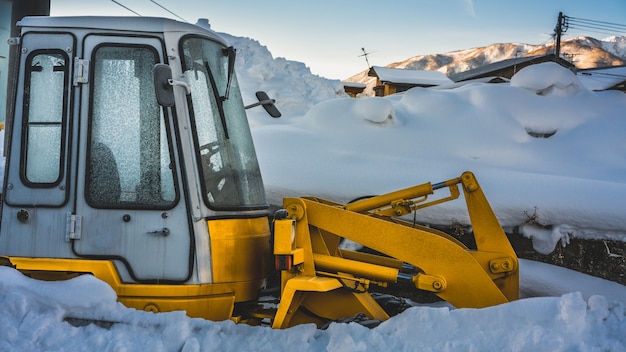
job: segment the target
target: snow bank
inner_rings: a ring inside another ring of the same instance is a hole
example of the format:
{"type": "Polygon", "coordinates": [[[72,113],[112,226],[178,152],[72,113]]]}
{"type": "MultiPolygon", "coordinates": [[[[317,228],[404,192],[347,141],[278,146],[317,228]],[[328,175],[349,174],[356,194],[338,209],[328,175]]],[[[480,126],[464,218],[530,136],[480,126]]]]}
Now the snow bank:
{"type": "Polygon", "coordinates": [[[64,282],[49,283],[30,279],[9,268],[0,267],[0,350],[7,351],[210,351],[343,351],[431,351],[454,350],[479,351],[496,350],[519,351],[598,351],[620,351],[626,348],[626,319],[624,303],[607,301],[603,296],[592,296],[586,299],[579,293],[566,294],[562,296],[526,299],[486,309],[457,309],[426,307],[414,307],[370,330],[357,324],[331,324],[327,330],[317,330],[314,325],[304,325],[285,330],[237,325],[230,321],[218,322],[189,318],[182,312],[161,313],[157,314],[126,308],[117,302],[106,284],[91,276],[84,276],[64,282]],[[99,320],[98,324],[72,325],[65,318],[86,318],[99,320]]]}
{"type": "Polygon", "coordinates": [[[592,296],[599,295],[610,301],[618,301],[626,304],[626,287],[617,283],[552,265],[523,259],[519,259],[520,267],[520,297],[544,297],[548,296],[557,297],[568,293],[575,292],[581,293],[584,299],[590,299],[592,296]]]}
{"type": "MultiPolygon", "coordinates": [[[[312,74],[309,68],[303,63],[282,58],[274,58],[269,50],[254,39],[231,36],[224,33],[220,33],[230,44],[237,48],[236,67],[237,76],[242,90],[242,96],[246,105],[257,101],[255,92],[259,90],[265,90],[270,97],[276,100],[276,105],[285,116],[297,116],[302,115],[315,104],[330,99],[347,96],[343,89],[343,84],[338,80],[331,80],[312,74]]],[[[267,121],[264,110],[258,108],[247,111],[252,125],[272,123],[267,121]]]]}
{"type": "MultiPolygon", "coordinates": [[[[626,95],[620,92],[592,92],[581,86],[573,73],[556,64],[548,63],[527,67],[512,78],[511,84],[493,84],[477,83],[446,90],[415,88],[394,96],[357,99],[344,98],[327,100],[314,106],[304,115],[286,115],[279,121],[254,126],[253,133],[268,194],[273,204],[281,204],[281,197],[308,194],[345,202],[363,195],[379,194],[429,181],[436,182],[455,177],[467,169],[475,173],[503,226],[510,228],[527,224],[531,220],[556,229],[546,237],[528,227],[523,227],[525,235],[538,240],[553,236],[540,251],[549,253],[560,238],[566,245],[568,237],[621,240],[626,236],[626,166],[626,141],[623,137],[626,125],[623,113],[626,108],[626,95]]],[[[469,223],[462,201],[419,211],[419,221],[435,224],[469,223]]]]}
{"type": "Polygon", "coordinates": [[[411,339],[385,340],[388,345],[381,345],[377,347],[393,350],[455,351],[459,350],[470,351],[494,350],[507,351],[558,351],[575,350],[580,351],[597,349],[604,350],[617,350],[624,345],[620,329],[625,328],[623,305],[609,307],[606,301],[600,296],[593,296],[588,303],[583,300],[580,294],[575,293],[556,298],[525,299],[501,306],[475,310],[469,309],[449,310],[445,308],[413,308],[390,321],[389,328],[384,323],[372,333],[379,335],[411,336],[411,339]]]}

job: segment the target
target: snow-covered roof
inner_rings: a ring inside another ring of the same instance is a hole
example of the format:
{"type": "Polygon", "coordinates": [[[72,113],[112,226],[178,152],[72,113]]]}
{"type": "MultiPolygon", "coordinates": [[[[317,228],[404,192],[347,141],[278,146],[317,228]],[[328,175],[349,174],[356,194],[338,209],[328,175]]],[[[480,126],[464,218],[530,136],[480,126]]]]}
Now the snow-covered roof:
{"type": "Polygon", "coordinates": [[[415,70],[399,69],[376,66],[373,66],[372,69],[381,82],[400,83],[422,85],[440,85],[453,83],[454,82],[442,73],[437,71],[421,70],[415,70]]]}
{"type": "Polygon", "coordinates": [[[612,88],[622,83],[626,82],[626,66],[620,66],[616,67],[603,68],[580,70],[577,74],[578,78],[583,85],[589,89],[598,91],[612,88]]]}
{"type": "MultiPolygon", "coordinates": [[[[508,68],[517,67],[518,70],[529,65],[538,64],[544,62],[555,61],[555,54],[547,54],[545,55],[540,55],[523,57],[511,58],[487,64],[462,72],[451,74],[449,78],[456,82],[474,79],[478,77],[491,76],[501,76],[508,68]]],[[[574,67],[571,63],[561,58],[556,62],[565,67],[574,67]]],[[[514,74],[515,70],[509,73],[514,74]]]]}
{"type": "Polygon", "coordinates": [[[366,88],[366,84],[364,83],[358,82],[342,81],[341,84],[343,84],[344,87],[364,88],[366,88]]]}

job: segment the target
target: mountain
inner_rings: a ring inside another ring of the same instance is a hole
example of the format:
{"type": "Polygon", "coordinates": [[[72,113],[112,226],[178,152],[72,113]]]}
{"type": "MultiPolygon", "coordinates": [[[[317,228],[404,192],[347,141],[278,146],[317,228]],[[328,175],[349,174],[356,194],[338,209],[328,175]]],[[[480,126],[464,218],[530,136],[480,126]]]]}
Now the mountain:
{"type": "MultiPolygon", "coordinates": [[[[450,52],[442,54],[424,55],[415,56],[403,61],[389,64],[385,67],[416,70],[436,70],[448,75],[462,72],[496,62],[517,57],[521,57],[543,55],[554,51],[554,45],[536,45],[513,43],[496,43],[488,46],[450,52]]],[[[615,36],[600,40],[589,37],[578,37],[561,42],[561,56],[573,62],[578,69],[626,65],[626,36],[615,36]]],[[[375,78],[367,76],[367,69],[350,77],[345,81],[365,83],[370,91],[375,83],[375,78]]]]}
{"type": "Polygon", "coordinates": [[[602,42],[604,49],[622,58],[626,58],[626,36],[615,36],[604,39],[602,42]]]}

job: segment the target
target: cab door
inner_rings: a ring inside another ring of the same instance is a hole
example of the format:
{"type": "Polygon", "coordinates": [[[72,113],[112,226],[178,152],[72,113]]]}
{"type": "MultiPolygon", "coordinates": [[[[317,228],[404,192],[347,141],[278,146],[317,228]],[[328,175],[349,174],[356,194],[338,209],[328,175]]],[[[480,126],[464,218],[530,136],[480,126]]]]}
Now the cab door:
{"type": "Polygon", "coordinates": [[[14,116],[6,134],[10,144],[7,150],[7,165],[3,198],[0,244],[0,253],[7,255],[33,257],[68,257],[72,254],[65,238],[66,215],[72,211],[74,191],[71,187],[73,150],[70,143],[72,136],[71,97],[73,93],[71,82],[73,57],[77,40],[71,33],[50,33],[28,32],[21,37],[19,78],[17,84],[14,116]]]}
{"type": "Polygon", "coordinates": [[[164,62],[163,45],[160,39],[155,37],[126,37],[90,35],[85,38],[83,54],[76,63],[80,77],[77,84],[81,85],[79,158],[75,220],[73,238],[74,252],[80,257],[114,260],[124,280],[142,282],[183,282],[189,279],[193,268],[191,223],[187,214],[171,110],[160,107],[156,101],[152,72],[155,64],[164,62]]]}

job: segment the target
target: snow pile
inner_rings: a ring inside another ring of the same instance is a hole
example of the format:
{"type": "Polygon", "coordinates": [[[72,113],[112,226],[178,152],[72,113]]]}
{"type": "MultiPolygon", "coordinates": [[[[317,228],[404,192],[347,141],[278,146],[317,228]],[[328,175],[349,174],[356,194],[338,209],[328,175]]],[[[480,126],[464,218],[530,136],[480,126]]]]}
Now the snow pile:
{"type": "MultiPolygon", "coordinates": [[[[475,173],[503,226],[510,228],[521,226],[522,234],[537,240],[537,249],[543,253],[551,252],[560,239],[565,245],[570,237],[626,240],[626,145],[623,133],[626,129],[623,113],[626,108],[626,95],[617,91],[595,92],[583,88],[573,73],[552,62],[525,68],[513,77],[510,84],[473,83],[453,89],[439,90],[415,88],[398,95],[362,99],[340,98],[325,101],[313,107],[303,116],[286,116],[269,124],[255,123],[253,134],[267,191],[273,204],[280,204],[282,197],[307,194],[330,198],[335,201],[345,202],[360,196],[382,193],[428,181],[436,182],[455,177],[468,169],[475,173]],[[552,228],[548,233],[535,229],[552,228]]],[[[419,211],[419,221],[432,224],[469,223],[462,201],[419,211]]]]}
{"type": "MultiPolygon", "coordinates": [[[[229,44],[236,48],[237,52],[235,65],[244,103],[248,105],[257,101],[255,93],[260,90],[266,91],[272,99],[276,99],[276,105],[284,115],[297,116],[304,114],[310,107],[322,101],[338,97],[347,96],[343,88],[343,84],[338,80],[331,80],[312,74],[310,70],[304,63],[285,59],[281,57],[275,59],[266,46],[261,45],[258,41],[250,38],[233,36],[226,33],[219,33],[229,44]]],[[[263,109],[247,110],[253,126],[256,119],[262,119],[262,123],[268,123],[263,109]]],[[[207,29],[212,30],[208,20],[202,18],[197,21],[196,25],[207,29]]]]}
{"type": "Polygon", "coordinates": [[[582,90],[583,86],[573,72],[554,62],[549,62],[524,68],[517,73],[511,78],[510,85],[516,87],[524,88],[532,91],[539,95],[560,95],[564,96],[574,94],[582,90]]]}
{"type": "Polygon", "coordinates": [[[278,331],[269,328],[237,325],[230,321],[216,322],[189,318],[182,312],[161,313],[157,314],[129,309],[116,302],[114,296],[106,284],[90,276],[83,276],[64,282],[43,282],[26,278],[13,269],[0,266],[0,351],[236,351],[373,351],[390,350],[397,351],[486,350],[543,351],[622,351],[626,346],[626,319],[624,302],[610,302],[598,294],[585,299],[580,293],[565,294],[559,297],[525,299],[499,306],[483,309],[458,309],[427,307],[414,307],[370,330],[357,324],[331,324],[327,330],[318,330],[311,324],[278,331]],[[96,323],[87,324],[77,319],[90,319],[96,323]]]}
{"type": "Polygon", "coordinates": [[[531,225],[532,224],[524,224],[520,227],[520,231],[524,236],[533,240],[533,249],[539,253],[546,255],[552,253],[559,241],[563,247],[570,243],[570,237],[572,234],[574,229],[570,226],[565,225],[559,226],[549,229],[531,225]]]}
{"type": "MultiPolygon", "coordinates": [[[[293,116],[301,115],[314,105],[322,101],[338,97],[347,96],[343,88],[343,84],[338,80],[329,80],[312,74],[309,68],[303,63],[282,58],[274,58],[268,49],[257,41],[249,38],[236,37],[226,34],[220,33],[227,41],[237,49],[236,65],[238,80],[241,87],[245,104],[256,102],[255,92],[259,90],[265,90],[271,98],[276,99],[276,105],[284,115],[293,116]]],[[[248,111],[252,123],[258,119],[266,120],[261,108],[248,111]]]]}

